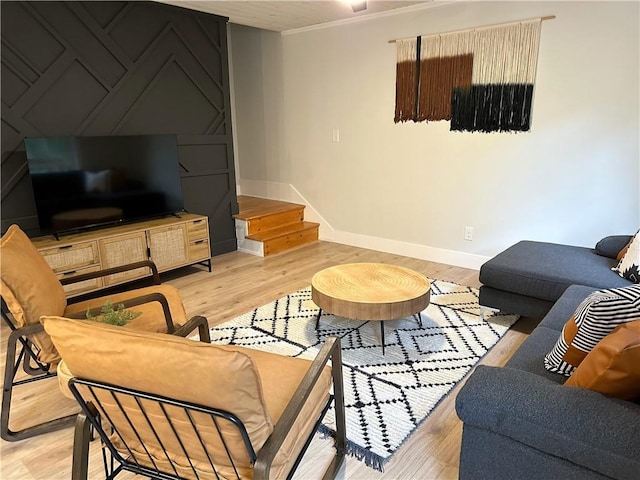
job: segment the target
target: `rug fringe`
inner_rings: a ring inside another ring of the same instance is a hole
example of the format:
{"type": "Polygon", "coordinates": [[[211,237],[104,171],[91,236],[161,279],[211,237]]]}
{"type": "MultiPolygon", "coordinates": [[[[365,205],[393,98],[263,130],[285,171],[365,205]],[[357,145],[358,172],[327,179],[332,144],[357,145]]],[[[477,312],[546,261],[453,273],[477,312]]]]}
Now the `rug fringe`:
{"type": "MultiPolygon", "coordinates": [[[[379,472],[384,472],[384,466],[388,460],[388,458],[384,458],[347,439],[346,444],[346,449],[345,454],[354,457],[359,461],[363,461],[365,465],[379,472]]],[[[330,437],[335,439],[335,431],[321,423],[317,431],[325,438],[330,437]]]]}

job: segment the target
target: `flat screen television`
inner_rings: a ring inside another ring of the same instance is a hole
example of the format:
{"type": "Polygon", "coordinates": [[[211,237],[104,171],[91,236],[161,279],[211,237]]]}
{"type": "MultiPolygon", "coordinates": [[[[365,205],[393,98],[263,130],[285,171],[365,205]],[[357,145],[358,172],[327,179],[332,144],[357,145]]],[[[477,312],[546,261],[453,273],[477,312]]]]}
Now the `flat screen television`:
{"type": "Polygon", "coordinates": [[[25,138],[26,155],[32,183],[41,234],[49,233],[62,234],[78,230],[152,218],[177,213],[184,209],[179,168],[176,135],[138,135],[134,136],[76,136],[37,138],[25,138]]]}

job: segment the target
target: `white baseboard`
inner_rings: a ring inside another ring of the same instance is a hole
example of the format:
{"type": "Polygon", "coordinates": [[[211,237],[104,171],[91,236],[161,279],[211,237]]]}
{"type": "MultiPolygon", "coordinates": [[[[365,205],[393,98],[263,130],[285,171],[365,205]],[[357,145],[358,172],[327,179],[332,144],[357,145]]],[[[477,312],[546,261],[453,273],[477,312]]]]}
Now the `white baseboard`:
{"type": "Polygon", "coordinates": [[[319,238],[322,240],[416,258],[449,265],[472,269],[479,270],[481,265],[490,259],[490,257],[399,241],[349,232],[335,230],[322,216],[302,195],[293,185],[282,183],[240,179],[240,184],[236,187],[239,194],[303,204],[305,205],[305,220],[319,223],[319,238]]]}
{"type": "Polygon", "coordinates": [[[348,232],[336,231],[333,241],[338,243],[416,258],[449,265],[478,270],[482,264],[491,258],[478,255],[432,247],[395,240],[369,236],[348,232]]]}

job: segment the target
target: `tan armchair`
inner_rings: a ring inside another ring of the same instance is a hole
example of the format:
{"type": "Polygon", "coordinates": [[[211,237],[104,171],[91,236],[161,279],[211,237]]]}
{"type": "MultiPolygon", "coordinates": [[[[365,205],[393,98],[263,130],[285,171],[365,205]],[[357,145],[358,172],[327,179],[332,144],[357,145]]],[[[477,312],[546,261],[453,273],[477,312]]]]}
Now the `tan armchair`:
{"type": "MultiPolygon", "coordinates": [[[[55,419],[14,431],[9,427],[13,388],[37,380],[55,377],[60,356],[40,322],[42,315],[59,315],[69,317],[84,317],[88,309],[99,310],[108,299],[114,304],[123,303],[127,308],[133,306],[142,314],[123,328],[173,334],[184,336],[195,329],[208,341],[209,337],[207,321],[204,317],[195,317],[188,321],[178,290],[168,285],[155,285],[74,303],[68,302],[61,282],[29,239],[16,225],[12,225],[0,241],[0,290],[2,317],[11,332],[8,336],[0,425],[0,436],[7,441],[15,441],[56,430],[71,425],[75,415],[55,419]],[[18,377],[20,368],[27,374],[27,379],[18,377]]],[[[160,281],[155,264],[147,261],[92,273],[64,280],[64,284],[142,267],[148,267],[156,283],[160,281]]]]}
{"type": "Polygon", "coordinates": [[[154,478],[196,479],[233,478],[243,479],[290,478],[326,412],[335,398],[336,438],[336,453],[323,478],[333,478],[343,462],[346,441],[340,343],[339,338],[330,338],[313,361],[283,356],[236,346],[212,345],[172,336],[137,331],[58,317],[43,317],[44,328],[63,358],[62,364],[71,377],[68,388],[81,405],[82,411],[76,423],[72,479],[87,479],[90,424],[101,437],[105,455],[110,454],[115,462],[105,461],[105,477],[112,478],[124,470],[154,478]]]}

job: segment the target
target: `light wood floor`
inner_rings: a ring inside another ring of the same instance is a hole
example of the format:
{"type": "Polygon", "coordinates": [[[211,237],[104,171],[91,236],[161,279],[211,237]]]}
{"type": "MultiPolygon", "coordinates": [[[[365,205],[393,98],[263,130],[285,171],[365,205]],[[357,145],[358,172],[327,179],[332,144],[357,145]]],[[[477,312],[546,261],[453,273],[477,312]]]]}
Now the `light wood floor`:
{"type": "MultiPolygon", "coordinates": [[[[312,275],[322,269],[336,264],[356,262],[377,262],[390,263],[411,268],[430,277],[475,287],[479,286],[477,271],[327,242],[317,242],[275,256],[263,258],[236,252],[214,257],[212,274],[198,267],[191,267],[163,275],[163,281],[179,288],[189,316],[197,314],[206,316],[213,326],[310,284],[312,275]]],[[[454,401],[459,385],[441,403],[427,419],[410,437],[387,464],[384,473],[376,472],[353,458],[348,458],[338,477],[346,479],[457,479],[462,425],[455,413],[454,401]]],[[[0,480],[24,479],[53,480],[70,478],[73,434],[71,428],[18,442],[0,441],[0,480]]],[[[18,428],[25,419],[50,418],[76,409],[75,405],[58,392],[55,379],[19,387],[14,392],[13,428],[18,428]]],[[[330,442],[317,439],[312,444],[296,474],[297,479],[317,479],[332,455],[330,442]]],[[[529,327],[521,319],[480,363],[502,366],[525,338],[529,327]]],[[[104,478],[98,441],[91,445],[90,460],[90,479],[104,478]]],[[[3,324],[1,356],[5,357],[7,329],[3,324]]],[[[128,473],[117,478],[132,478],[128,473]]],[[[0,373],[4,374],[4,361],[0,373]]]]}

